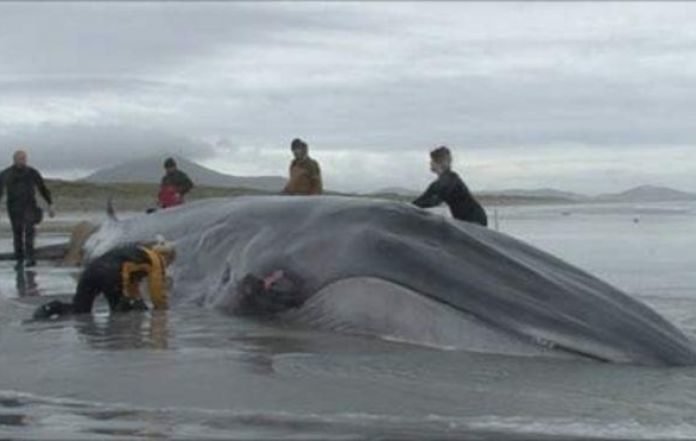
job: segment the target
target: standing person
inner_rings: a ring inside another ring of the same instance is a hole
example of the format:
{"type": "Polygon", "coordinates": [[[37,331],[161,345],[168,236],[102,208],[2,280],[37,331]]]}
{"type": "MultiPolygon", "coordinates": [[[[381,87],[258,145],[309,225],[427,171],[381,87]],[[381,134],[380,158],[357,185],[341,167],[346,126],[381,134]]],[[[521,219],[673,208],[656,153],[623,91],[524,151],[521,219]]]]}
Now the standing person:
{"type": "Polygon", "coordinates": [[[160,208],[168,208],[174,206],[180,205],[184,203],[184,196],[195,186],[187,174],[177,168],[176,161],[170,157],[164,161],[165,174],[162,179],[160,189],[158,196],[158,204],[160,208]]]}
{"type": "Polygon", "coordinates": [[[422,195],[413,201],[414,205],[423,208],[435,207],[443,202],[449,206],[452,216],[456,219],[479,224],[487,227],[487,217],[485,211],[472,195],[458,174],[451,170],[452,157],[449,148],[442,146],[430,152],[431,160],[431,171],[438,175],[438,179],[432,183],[422,195]]]}
{"type": "Polygon", "coordinates": [[[323,188],[320,168],[318,162],[308,156],[308,145],[300,139],[294,139],[291,144],[291,149],[295,158],[290,165],[289,179],[283,191],[284,194],[297,195],[319,195],[323,193],[323,188]]]}
{"type": "Polygon", "coordinates": [[[27,165],[27,152],[18,149],[13,156],[13,165],[5,169],[0,175],[0,200],[6,188],[7,196],[7,212],[12,226],[14,245],[14,251],[17,269],[22,268],[26,258],[26,267],[35,266],[34,249],[35,225],[42,221],[42,210],[38,207],[35,195],[37,189],[48,205],[49,216],[54,217],[51,194],[46,186],[40,173],[35,169],[27,165]]]}

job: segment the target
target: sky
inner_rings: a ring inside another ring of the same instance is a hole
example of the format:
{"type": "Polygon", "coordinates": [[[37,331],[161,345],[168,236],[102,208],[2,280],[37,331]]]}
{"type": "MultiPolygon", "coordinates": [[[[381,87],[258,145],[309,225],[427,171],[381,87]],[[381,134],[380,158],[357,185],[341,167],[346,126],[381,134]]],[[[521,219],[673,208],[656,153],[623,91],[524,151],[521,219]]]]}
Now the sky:
{"type": "Polygon", "coordinates": [[[181,155],[222,172],[238,175],[286,175],[291,155],[288,145],[295,136],[304,139],[321,165],[326,188],[345,191],[368,191],[386,187],[423,188],[431,179],[428,151],[443,144],[453,149],[455,168],[474,191],[549,187],[590,194],[618,191],[641,184],[663,185],[696,192],[696,127],[693,108],[696,96],[696,4],[653,2],[313,2],[147,3],[0,3],[0,161],[19,147],[28,149],[30,161],[47,176],[71,179],[134,158],[171,153],[181,155]]]}

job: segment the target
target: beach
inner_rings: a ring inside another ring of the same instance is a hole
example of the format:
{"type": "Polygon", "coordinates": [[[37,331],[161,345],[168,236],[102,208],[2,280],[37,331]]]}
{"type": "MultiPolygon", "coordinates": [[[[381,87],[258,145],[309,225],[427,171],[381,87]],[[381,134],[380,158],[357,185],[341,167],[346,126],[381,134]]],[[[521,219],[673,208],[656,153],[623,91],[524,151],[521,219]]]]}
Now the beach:
{"type": "MultiPolygon", "coordinates": [[[[140,439],[150,437],[224,439],[317,439],[393,438],[404,439],[591,439],[692,439],[696,434],[696,369],[692,367],[667,369],[608,364],[590,361],[504,356],[424,346],[415,343],[323,331],[228,316],[221,312],[193,306],[144,315],[109,316],[105,304],[99,301],[95,317],[46,323],[26,323],[33,308],[51,296],[67,297],[74,288],[77,270],[41,263],[33,272],[31,287],[27,292],[8,261],[0,264],[0,332],[4,356],[0,360],[0,433],[18,439],[57,437],[76,439],[140,439]],[[117,375],[119,382],[107,381],[117,375]]],[[[650,204],[509,206],[499,208],[499,229],[504,233],[533,244],[596,275],[654,308],[691,337],[696,337],[696,255],[696,205],[689,203],[650,204]]],[[[62,233],[40,235],[43,244],[66,238],[62,233]]],[[[5,251],[10,245],[6,231],[0,244],[5,251]]]]}

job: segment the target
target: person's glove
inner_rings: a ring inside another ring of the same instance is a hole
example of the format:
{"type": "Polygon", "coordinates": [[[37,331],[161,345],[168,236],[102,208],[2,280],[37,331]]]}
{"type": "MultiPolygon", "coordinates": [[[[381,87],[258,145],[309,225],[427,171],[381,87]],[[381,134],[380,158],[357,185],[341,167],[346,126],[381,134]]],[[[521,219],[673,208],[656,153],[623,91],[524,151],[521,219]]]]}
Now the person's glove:
{"type": "Polygon", "coordinates": [[[123,296],[119,301],[114,309],[115,312],[146,311],[149,309],[145,303],[142,299],[134,299],[123,296]]]}
{"type": "Polygon", "coordinates": [[[68,314],[72,311],[71,305],[62,302],[58,300],[54,300],[41,306],[34,311],[33,318],[36,320],[48,320],[54,317],[59,317],[68,314]]]}

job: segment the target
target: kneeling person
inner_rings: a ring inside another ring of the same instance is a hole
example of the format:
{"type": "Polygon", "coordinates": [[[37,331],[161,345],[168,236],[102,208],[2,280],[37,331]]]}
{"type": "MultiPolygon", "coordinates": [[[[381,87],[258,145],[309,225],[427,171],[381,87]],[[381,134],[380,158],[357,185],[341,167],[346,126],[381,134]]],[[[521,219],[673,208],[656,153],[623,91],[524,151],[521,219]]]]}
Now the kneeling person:
{"type": "Polygon", "coordinates": [[[139,283],[148,277],[150,298],[154,309],[167,309],[166,268],[173,262],[175,255],[173,244],[160,241],[154,245],[128,244],[113,249],[88,264],[81,276],[72,302],[51,301],[37,309],[34,314],[34,319],[44,319],[69,314],[91,313],[94,301],[99,294],[104,294],[112,312],[124,312],[132,310],[146,310],[147,308],[140,294],[139,283]]]}

